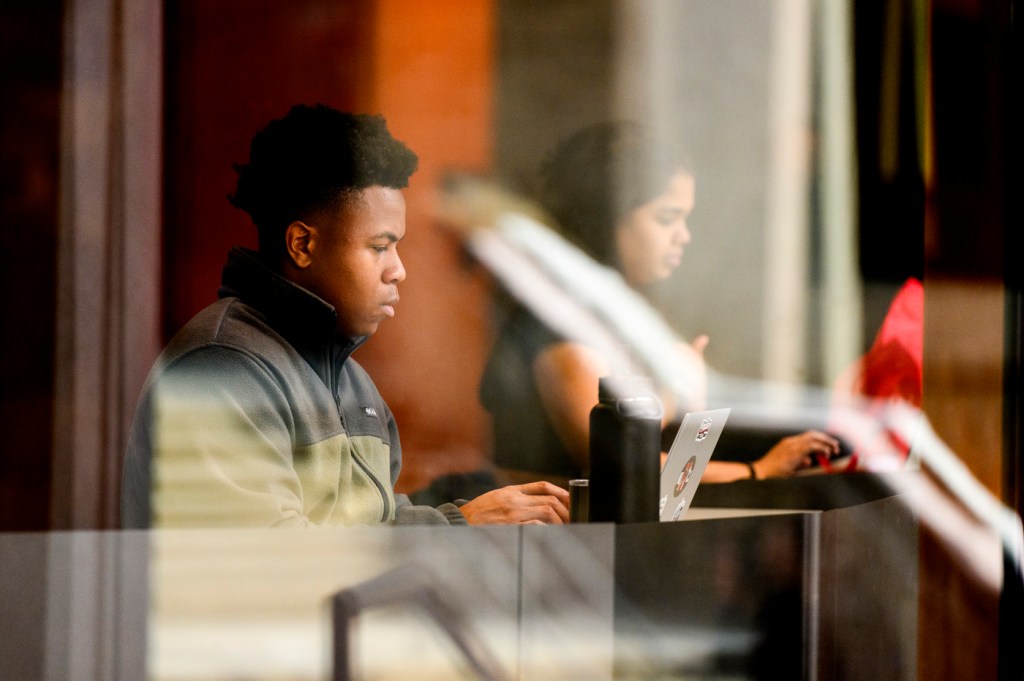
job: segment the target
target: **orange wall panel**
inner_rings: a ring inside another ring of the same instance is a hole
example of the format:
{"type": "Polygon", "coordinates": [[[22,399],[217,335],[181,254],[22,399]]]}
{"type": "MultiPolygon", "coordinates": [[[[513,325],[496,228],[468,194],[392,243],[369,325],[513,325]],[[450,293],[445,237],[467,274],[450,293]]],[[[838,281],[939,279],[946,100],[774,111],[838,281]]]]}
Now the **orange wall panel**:
{"type": "Polygon", "coordinates": [[[402,300],[396,318],[359,352],[398,418],[405,455],[400,490],[415,490],[443,472],[472,470],[481,466],[486,452],[486,416],[477,398],[477,388],[490,341],[487,325],[487,297],[484,282],[465,266],[458,244],[435,225],[431,208],[438,180],[448,168],[486,170],[490,167],[493,94],[493,10],[489,1],[461,0],[433,3],[412,3],[399,0],[381,0],[376,4],[373,52],[375,78],[369,108],[385,114],[393,131],[420,155],[420,168],[407,192],[408,234],[400,249],[409,276],[401,288],[402,300]]]}

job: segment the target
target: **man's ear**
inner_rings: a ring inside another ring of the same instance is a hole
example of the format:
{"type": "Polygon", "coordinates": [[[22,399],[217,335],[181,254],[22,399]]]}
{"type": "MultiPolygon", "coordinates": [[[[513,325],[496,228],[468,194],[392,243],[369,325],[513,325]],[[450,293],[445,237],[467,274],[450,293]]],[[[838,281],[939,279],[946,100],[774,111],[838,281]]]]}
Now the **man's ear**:
{"type": "Polygon", "coordinates": [[[305,269],[312,263],[312,252],[315,248],[317,236],[316,228],[301,221],[295,221],[288,225],[285,234],[285,245],[288,258],[298,269],[305,269]]]}

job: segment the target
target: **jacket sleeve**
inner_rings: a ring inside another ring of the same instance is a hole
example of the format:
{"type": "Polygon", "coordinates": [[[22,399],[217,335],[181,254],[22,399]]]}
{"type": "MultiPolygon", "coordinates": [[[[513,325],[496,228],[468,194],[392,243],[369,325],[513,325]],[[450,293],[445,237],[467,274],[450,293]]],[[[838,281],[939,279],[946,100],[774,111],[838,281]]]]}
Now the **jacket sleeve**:
{"type": "Polygon", "coordinates": [[[436,507],[413,505],[405,495],[396,495],[397,506],[395,520],[395,525],[469,525],[468,521],[455,503],[446,503],[436,507]]]}
{"type": "Polygon", "coordinates": [[[241,351],[228,348],[211,348],[180,358],[155,381],[149,399],[149,444],[152,460],[152,526],[280,526],[303,527],[312,524],[303,513],[302,487],[294,466],[291,434],[293,427],[286,400],[276,382],[259,362],[241,351]]]}

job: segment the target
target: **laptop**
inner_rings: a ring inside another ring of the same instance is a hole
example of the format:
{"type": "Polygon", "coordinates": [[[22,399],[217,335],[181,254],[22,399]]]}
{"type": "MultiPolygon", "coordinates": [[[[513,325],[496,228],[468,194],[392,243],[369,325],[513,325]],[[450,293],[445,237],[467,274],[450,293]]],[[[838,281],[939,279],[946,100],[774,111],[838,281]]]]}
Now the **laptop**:
{"type": "Polygon", "coordinates": [[[698,485],[720,437],[731,410],[727,408],[687,413],[670,449],[660,477],[659,521],[679,521],[689,508],[698,485]]]}

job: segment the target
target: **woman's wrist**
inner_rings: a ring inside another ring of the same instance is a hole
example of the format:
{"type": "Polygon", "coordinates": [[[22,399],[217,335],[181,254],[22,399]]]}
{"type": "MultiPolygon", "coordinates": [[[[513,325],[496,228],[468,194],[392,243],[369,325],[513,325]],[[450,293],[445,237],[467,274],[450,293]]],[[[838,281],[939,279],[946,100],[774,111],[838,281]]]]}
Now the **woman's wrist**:
{"type": "Polygon", "coordinates": [[[749,471],[749,479],[754,480],[760,479],[758,473],[755,467],[755,462],[745,462],[747,467],[749,471]]]}

